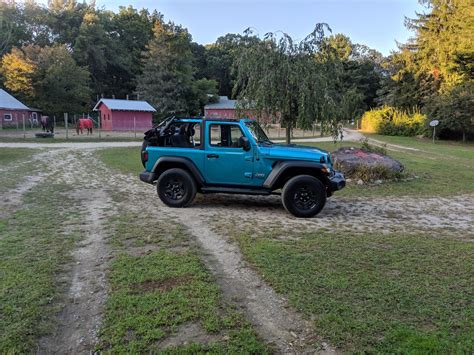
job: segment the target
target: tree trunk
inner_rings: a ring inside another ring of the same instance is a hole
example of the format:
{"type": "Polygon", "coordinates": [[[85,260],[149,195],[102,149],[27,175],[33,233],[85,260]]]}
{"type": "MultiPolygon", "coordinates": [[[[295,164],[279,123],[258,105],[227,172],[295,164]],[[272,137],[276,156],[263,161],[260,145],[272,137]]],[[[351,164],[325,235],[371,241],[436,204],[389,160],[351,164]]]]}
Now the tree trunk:
{"type": "Polygon", "coordinates": [[[462,139],[463,143],[466,143],[466,132],[464,128],[462,131],[462,139]]]}
{"type": "Polygon", "coordinates": [[[286,128],[286,143],[289,144],[291,143],[291,136],[292,126],[290,121],[287,121],[286,128]]]}

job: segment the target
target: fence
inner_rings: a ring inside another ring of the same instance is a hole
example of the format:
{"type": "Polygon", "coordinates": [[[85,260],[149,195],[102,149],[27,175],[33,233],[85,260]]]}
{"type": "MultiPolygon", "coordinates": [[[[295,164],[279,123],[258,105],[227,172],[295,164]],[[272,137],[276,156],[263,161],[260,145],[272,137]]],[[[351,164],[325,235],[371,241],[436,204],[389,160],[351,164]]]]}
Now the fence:
{"type": "MultiPolygon", "coordinates": [[[[111,131],[102,129],[100,120],[97,113],[65,113],[60,117],[56,115],[52,116],[55,138],[71,140],[88,139],[141,139],[144,132],[140,129],[136,130],[136,121],[134,120],[132,129],[125,131],[111,131]],[[94,122],[94,127],[92,135],[88,135],[86,131],[77,133],[75,128],[78,120],[84,117],[89,118],[94,122]]],[[[0,137],[34,138],[36,133],[43,132],[39,121],[36,123],[26,118],[20,120],[14,127],[4,128],[0,127],[0,137]]],[[[292,129],[292,138],[306,138],[323,136],[324,132],[321,132],[319,123],[315,123],[311,129],[305,130],[297,127],[292,129]]],[[[270,139],[277,140],[284,140],[286,137],[286,128],[282,127],[278,124],[270,124],[263,127],[270,139]]]]}

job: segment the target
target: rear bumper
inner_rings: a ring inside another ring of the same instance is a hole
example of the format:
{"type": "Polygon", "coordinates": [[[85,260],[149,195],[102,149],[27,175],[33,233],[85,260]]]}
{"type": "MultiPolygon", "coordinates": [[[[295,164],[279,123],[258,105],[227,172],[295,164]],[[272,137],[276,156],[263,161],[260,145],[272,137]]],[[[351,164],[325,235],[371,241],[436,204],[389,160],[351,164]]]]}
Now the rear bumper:
{"type": "Polygon", "coordinates": [[[338,172],[335,172],[333,176],[329,178],[330,183],[329,190],[334,191],[340,190],[345,187],[346,183],[346,182],[345,178],[342,173],[338,172]]]}
{"type": "Polygon", "coordinates": [[[144,171],[138,175],[141,181],[151,184],[156,180],[155,175],[154,173],[146,171],[144,171]]]}

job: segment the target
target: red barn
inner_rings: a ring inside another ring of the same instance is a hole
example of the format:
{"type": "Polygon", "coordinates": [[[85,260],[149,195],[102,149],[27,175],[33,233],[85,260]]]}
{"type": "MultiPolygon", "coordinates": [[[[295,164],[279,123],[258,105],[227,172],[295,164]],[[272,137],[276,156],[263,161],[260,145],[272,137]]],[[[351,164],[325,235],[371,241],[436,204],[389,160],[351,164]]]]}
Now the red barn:
{"type": "Polygon", "coordinates": [[[236,100],[231,100],[226,96],[220,96],[218,102],[205,105],[204,109],[204,113],[205,117],[212,118],[236,118],[236,100]]]}
{"type": "Polygon", "coordinates": [[[0,128],[5,127],[11,127],[22,126],[23,122],[23,116],[25,119],[25,123],[28,127],[30,124],[30,120],[35,120],[36,122],[39,118],[38,114],[39,110],[31,109],[22,103],[4,90],[0,88],[0,128]]]}
{"type": "Polygon", "coordinates": [[[134,128],[138,130],[149,130],[152,126],[152,114],[157,111],[149,104],[145,101],[110,99],[100,99],[95,106],[93,110],[99,112],[99,114],[101,125],[101,129],[106,130],[120,130],[118,131],[134,130],[134,128]]]}
{"type": "MultiPolygon", "coordinates": [[[[204,116],[210,118],[231,118],[229,119],[237,118],[237,113],[236,106],[237,100],[231,100],[226,96],[219,96],[219,99],[217,103],[212,103],[205,105],[204,110],[204,116]]],[[[242,112],[241,117],[256,118],[255,113],[249,110],[242,112]]]]}

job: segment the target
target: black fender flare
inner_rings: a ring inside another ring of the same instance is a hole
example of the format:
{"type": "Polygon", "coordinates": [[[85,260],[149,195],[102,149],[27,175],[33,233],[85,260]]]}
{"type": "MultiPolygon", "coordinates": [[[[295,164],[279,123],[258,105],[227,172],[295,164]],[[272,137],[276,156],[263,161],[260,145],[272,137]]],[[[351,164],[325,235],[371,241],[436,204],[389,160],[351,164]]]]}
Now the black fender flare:
{"type": "MultiPolygon", "coordinates": [[[[324,165],[319,163],[306,161],[280,161],[274,165],[272,170],[264,182],[262,187],[273,189],[277,186],[280,178],[283,177],[283,174],[290,169],[294,169],[295,168],[308,170],[317,171],[320,176],[324,177],[324,181],[322,181],[325,186],[328,186],[329,180],[327,174],[323,169],[327,169],[324,165]]],[[[310,173],[306,175],[311,175],[310,173]]]]}
{"type": "Polygon", "coordinates": [[[162,172],[170,168],[175,167],[179,167],[184,165],[191,174],[195,179],[198,185],[202,186],[205,182],[205,180],[201,173],[194,163],[189,159],[184,157],[168,156],[163,156],[158,159],[153,167],[152,172],[154,175],[155,179],[158,179],[162,172]],[[165,169],[161,168],[165,167],[165,169]]]}

